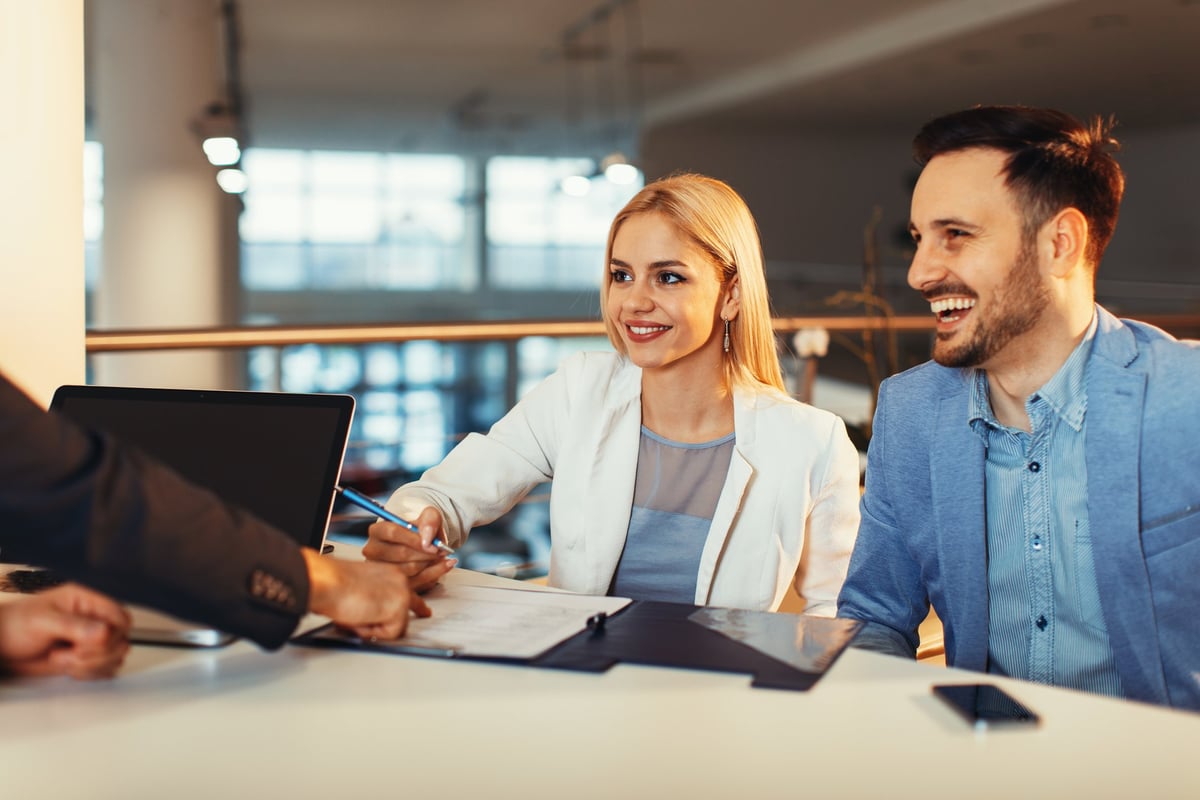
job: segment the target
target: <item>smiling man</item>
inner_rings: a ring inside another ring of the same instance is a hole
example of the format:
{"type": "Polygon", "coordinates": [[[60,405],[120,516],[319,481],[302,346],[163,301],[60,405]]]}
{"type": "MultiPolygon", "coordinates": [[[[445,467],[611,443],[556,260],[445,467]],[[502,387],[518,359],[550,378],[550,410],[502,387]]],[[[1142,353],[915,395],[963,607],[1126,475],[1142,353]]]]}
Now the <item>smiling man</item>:
{"type": "Polygon", "coordinates": [[[917,630],[932,603],[943,623],[949,665],[1149,702],[1200,709],[1200,436],[1195,400],[1200,384],[1200,349],[1142,323],[1117,319],[1094,302],[1095,273],[1115,225],[1125,180],[1111,152],[1117,145],[1101,122],[1087,125],[1060,111],[1016,107],[980,107],[932,120],[914,140],[914,156],[924,168],[913,194],[910,229],[916,248],[908,283],[928,301],[937,321],[932,361],[887,380],[880,389],[869,454],[861,527],[837,614],[868,621],[859,645],[912,658],[918,643],[917,630]]]}

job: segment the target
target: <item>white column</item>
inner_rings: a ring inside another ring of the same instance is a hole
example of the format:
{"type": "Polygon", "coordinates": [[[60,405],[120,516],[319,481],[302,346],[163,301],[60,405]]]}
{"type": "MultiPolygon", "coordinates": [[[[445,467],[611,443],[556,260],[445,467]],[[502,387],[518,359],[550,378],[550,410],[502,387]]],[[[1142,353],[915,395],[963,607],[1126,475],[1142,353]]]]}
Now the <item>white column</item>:
{"type": "Polygon", "coordinates": [[[82,214],[83,70],[83,0],[0,0],[0,141],[0,154],[4,163],[3,190],[0,194],[0,369],[45,405],[57,385],[84,381],[84,291],[82,214]]]}
{"type": "MultiPolygon", "coordinates": [[[[223,227],[236,218],[222,208],[234,200],[217,188],[214,169],[206,160],[192,126],[209,104],[222,99],[218,3],[206,0],[106,0],[95,4],[92,49],[94,71],[95,127],[104,151],[104,229],[100,285],[97,289],[94,324],[97,329],[207,327],[234,323],[226,301],[229,276],[237,268],[223,257],[223,227]]],[[[97,356],[95,381],[107,384],[218,388],[229,384],[228,364],[237,357],[210,352],[178,351],[97,356]]]]}

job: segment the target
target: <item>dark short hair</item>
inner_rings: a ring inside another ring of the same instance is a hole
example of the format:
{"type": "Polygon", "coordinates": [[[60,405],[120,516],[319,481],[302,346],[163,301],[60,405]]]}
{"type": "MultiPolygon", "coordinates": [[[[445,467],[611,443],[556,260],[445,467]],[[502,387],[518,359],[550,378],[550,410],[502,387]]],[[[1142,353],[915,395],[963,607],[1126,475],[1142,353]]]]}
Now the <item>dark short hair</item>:
{"type": "Polygon", "coordinates": [[[1088,221],[1090,238],[1086,256],[1093,266],[1098,265],[1115,228],[1124,187],[1124,175],[1113,155],[1120,145],[1109,133],[1115,122],[1094,117],[1088,125],[1062,111],[1018,106],[979,106],[936,118],[925,125],[913,140],[913,157],[922,167],[938,155],[976,148],[993,149],[1009,154],[1004,171],[1007,186],[1015,193],[1023,210],[1026,235],[1031,235],[1051,217],[1069,206],[1078,209],[1088,221]]]}

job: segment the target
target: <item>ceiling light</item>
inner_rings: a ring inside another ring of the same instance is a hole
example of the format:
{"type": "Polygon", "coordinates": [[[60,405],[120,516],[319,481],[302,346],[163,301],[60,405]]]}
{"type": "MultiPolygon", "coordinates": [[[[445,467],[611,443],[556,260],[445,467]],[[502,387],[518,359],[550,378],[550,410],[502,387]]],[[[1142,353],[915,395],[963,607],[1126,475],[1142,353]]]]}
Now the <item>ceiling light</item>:
{"type": "Polygon", "coordinates": [[[638,174],[637,168],[630,164],[623,154],[614,152],[604,158],[601,163],[601,168],[607,180],[618,185],[628,185],[637,180],[638,174]]]}
{"type": "Polygon", "coordinates": [[[227,166],[235,164],[240,160],[241,152],[237,139],[229,136],[217,136],[204,139],[202,143],[202,147],[210,163],[216,166],[227,166]]]}
{"type": "Polygon", "coordinates": [[[578,197],[586,196],[590,191],[591,187],[591,183],[588,177],[579,174],[567,176],[560,183],[560,188],[563,193],[569,196],[578,197]]]}
{"type": "Polygon", "coordinates": [[[219,186],[223,191],[232,194],[240,194],[246,191],[248,187],[248,180],[245,174],[241,169],[235,168],[226,168],[217,172],[216,179],[219,186]]]}

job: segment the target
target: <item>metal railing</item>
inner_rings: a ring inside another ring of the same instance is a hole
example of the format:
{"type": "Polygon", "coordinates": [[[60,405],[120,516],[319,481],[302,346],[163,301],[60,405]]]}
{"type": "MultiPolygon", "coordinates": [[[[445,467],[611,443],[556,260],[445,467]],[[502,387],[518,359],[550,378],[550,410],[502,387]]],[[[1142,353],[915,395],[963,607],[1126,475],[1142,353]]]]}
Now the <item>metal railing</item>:
{"type": "MultiPolygon", "coordinates": [[[[577,337],[606,335],[603,323],[597,320],[523,320],[519,321],[473,321],[430,323],[243,326],[181,329],[140,329],[88,330],[85,339],[86,352],[95,353],[299,345],[304,344],[356,344],[426,340],[453,342],[488,340],[509,340],[530,337],[577,337]]],[[[773,322],[776,333],[787,333],[809,328],[823,328],[830,331],[849,332],[890,329],[900,333],[933,330],[933,315],[889,317],[840,316],[778,317],[773,322]]],[[[1184,333],[1200,331],[1200,314],[1144,315],[1143,320],[1169,331],[1184,333]]]]}
{"type": "MultiPolygon", "coordinates": [[[[441,342],[514,341],[529,337],[602,337],[606,334],[602,321],[574,320],[469,321],[433,323],[247,326],[193,329],[93,330],[86,333],[85,344],[88,354],[211,349],[236,349],[306,345],[353,345],[431,340],[441,342]]],[[[525,577],[544,574],[549,552],[548,530],[529,533],[545,513],[544,507],[524,524],[510,527],[523,533],[506,537],[524,550],[510,554],[502,548],[469,548],[462,553],[471,568],[525,577]]],[[[918,334],[932,331],[935,323],[931,314],[908,316],[815,316],[774,318],[773,325],[777,334],[785,334],[819,327],[833,334],[851,335],[871,331],[918,334]]],[[[1178,335],[1200,335],[1200,315],[1150,315],[1142,319],[1178,335]]],[[[519,506],[519,510],[546,504],[548,493],[535,493],[519,506]]],[[[362,520],[355,515],[338,515],[334,522],[342,526],[362,520]]],[[[815,368],[815,361],[809,359],[809,367],[815,368]]]]}

